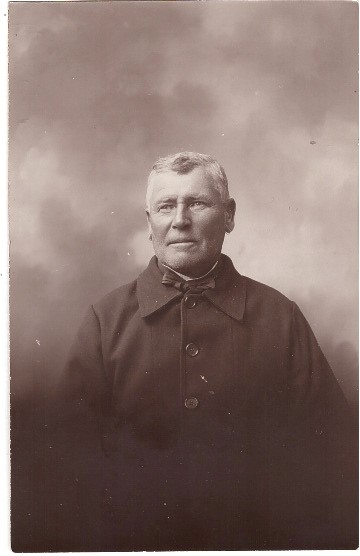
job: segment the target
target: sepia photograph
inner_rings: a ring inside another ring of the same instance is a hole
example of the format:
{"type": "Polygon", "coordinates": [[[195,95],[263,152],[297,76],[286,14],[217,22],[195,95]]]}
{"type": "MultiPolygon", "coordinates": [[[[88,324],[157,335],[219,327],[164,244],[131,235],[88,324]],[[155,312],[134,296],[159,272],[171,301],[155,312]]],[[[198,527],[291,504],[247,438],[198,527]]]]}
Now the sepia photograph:
{"type": "Polygon", "coordinates": [[[13,552],[60,552],[354,550],[358,545],[358,3],[350,1],[101,0],[10,2],[8,8],[9,113],[8,178],[10,261],[11,547],[13,552]]]}

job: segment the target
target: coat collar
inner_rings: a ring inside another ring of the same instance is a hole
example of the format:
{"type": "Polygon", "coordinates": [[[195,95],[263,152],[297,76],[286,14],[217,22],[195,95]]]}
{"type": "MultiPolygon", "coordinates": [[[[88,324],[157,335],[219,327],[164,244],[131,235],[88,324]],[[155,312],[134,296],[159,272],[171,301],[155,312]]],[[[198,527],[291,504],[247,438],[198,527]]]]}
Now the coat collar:
{"type": "MultiPolygon", "coordinates": [[[[239,320],[243,318],[245,308],[246,290],[246,285],[245,278],[236,271],[230,258],[222,254],[220,262],[222,268],[216,280],[216,289],[206,290],[203,295],[205,295],[213,305],[234,319],[239,320]]],[[[148,266],[139,276],[137,280],[137,294],[139,305],[140,313],[142,317],[147,317],[165,306],[175,299],[184,295],[176,289],[165,286],[161,283],[162,274],[157,265],[157,258],[153,256],[148,266]]]]}

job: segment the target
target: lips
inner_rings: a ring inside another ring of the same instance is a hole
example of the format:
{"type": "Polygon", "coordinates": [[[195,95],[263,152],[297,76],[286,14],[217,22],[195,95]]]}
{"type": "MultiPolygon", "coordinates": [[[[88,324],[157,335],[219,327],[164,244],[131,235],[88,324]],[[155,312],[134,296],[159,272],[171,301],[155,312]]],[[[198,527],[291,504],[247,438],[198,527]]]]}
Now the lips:
{"type": "Polygon", "coordinates": [[[169,245],[180,244],[191,244],[195,243],[195,240],[191,239],[179,239],[177,240],[171,241],[168,243],[169,245]]]}

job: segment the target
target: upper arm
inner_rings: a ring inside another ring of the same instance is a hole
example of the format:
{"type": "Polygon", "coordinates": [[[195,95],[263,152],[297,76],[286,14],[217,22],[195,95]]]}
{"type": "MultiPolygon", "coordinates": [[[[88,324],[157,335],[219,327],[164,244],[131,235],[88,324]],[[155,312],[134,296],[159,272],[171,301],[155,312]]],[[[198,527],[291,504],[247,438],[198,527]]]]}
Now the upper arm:
{"type": "Polygon", "coordinates": [[[86,313],[70,349],[66,364],[59,383],[59,392],[62,402],[78,409],[82,406],[98,411],[105,402],[108,391],[108,387],[104,370],[104,364],[102,352],[101,331],[99,320],[92,305],[86,313]]]}

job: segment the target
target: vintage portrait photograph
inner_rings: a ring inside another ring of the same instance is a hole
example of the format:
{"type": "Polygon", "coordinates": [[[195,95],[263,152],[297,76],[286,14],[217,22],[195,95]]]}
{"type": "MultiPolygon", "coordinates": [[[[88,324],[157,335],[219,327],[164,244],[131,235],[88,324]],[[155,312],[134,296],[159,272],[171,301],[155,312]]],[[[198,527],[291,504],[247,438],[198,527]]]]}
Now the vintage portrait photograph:
{"type": "Polygon", "coordinates": [[[221,0],[10,2],[8,7],[9,77],[10,394],[11,410],[11,546],[13,552],[65,552],[355,550],[358,546],[358,3],[350,1],[263,1],[221,0]]]}

